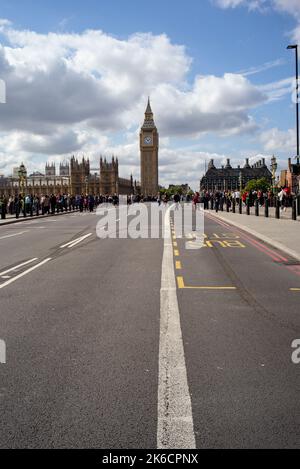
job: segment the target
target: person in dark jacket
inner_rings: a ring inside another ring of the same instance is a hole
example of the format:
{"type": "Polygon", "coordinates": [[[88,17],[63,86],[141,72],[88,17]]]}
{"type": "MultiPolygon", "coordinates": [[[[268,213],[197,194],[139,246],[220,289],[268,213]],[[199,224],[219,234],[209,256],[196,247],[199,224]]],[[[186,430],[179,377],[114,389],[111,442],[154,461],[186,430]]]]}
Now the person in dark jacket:
{"type": "Polygon", "coordinates": [[[50,198],[50,200],[51,214],[54,215],[55,213],[56,205],[57,203],[56,198],[54,194],[52,194],[50,198]]]}
{"type": "Polygon", "coordinates": [[[1,197],[0,201],[1,215],[1,219],[5,219],[6,218],[7,210],[7,202],[8,204],[6,197],[4,196],[2,197],[1,197]]]}
{"type": "Polygon", "coordinates": [[[14,201],[14,210],[17,220],[19,217],[21,205],[21,201],[19,196],[15,196],[14,201]]]}
{"type": "Polygon", "coordinates": [[[95,199],[93,195],[90,195],[88,198],[89,211],[92,212],[94,211],[95,201],[95,199]]]}
{"type": "Polygon", "coordinates": [[[80,212],[83,212],[84,206],[84,195],[82,194],[79,199],[79,206],[80,212]]]}
{"type": "Polygon", "coordinates": [[[215,194],[215,210],[217,214],[218,212],[220,207],[221,197],[222,199],[222,195],[218,190],[215,194]]]}

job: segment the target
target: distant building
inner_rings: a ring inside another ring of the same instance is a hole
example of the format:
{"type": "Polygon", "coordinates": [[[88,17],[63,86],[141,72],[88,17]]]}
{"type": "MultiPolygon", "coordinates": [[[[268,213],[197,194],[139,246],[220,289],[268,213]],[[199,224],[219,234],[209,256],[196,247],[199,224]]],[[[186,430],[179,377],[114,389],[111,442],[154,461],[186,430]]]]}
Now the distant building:
{"type": "Polygon", "coordinates": [[[132,195],[141,193],[141,185],[144,195],[156,195],[158,188],[158,158],[159,136],[154,121],[149,99],[146,110],[144,123],[141,129],[140,136],[141,166],[141,183],[134,181],[132,176],[128,179],[119,177],[119,164],[118,159],[113,156],[111,162],[107,161],[106,158],[100,158],[100,174],[96,173],[91,174],[90,161],[84,157],[81,161],[73,156],[70,162],[62,162],[59,166],[59,174],[57,173],[55,163],[47,163],[45,167],[45,174],[36,171],[29,175],[19,176],[19,167],[14,167],[12,176],[8,177],[0,177],[0,195],[13,196],[22,193],[37,195],[65,194],[76,195],[89,193],[107,195],[116,193],[119,195],[132,195]]]}
{"type": "Polygon", "coordinates": [[[114,194],[131,195],[135,193],[135,189],[133,179],[131,175],[130,179],[120,178],[119,175],[119,164],[118,159],[113,156],[111,162],[109,162],[104,158],[100,157],[100,194],[105,195],[110,194],[114,194]]]}
{"type": "Polygon", "coordinates": [[[159,167],[158,163],[159,141],[159,136],[157,128],[154,122],[154,118],[150,103],[149,99],[146,110],[144,122],[141,128],[140,135],[141,172],[141,190],[143,195],[148,196],[156,195],[159,187],[159,167]]]}
{"type": "Polygon", "coordinates": [[[290,157],[288,160],[288,167],[286,170],[282,170],[281,172],[280,181],[280,185],[283,187],[289,187],[293,193],[299,194],[300,190],[300,164],[298,159],[296,163],[292,163],[292,161],[290,157]]]}
{"type": "Polygon", "coordinates": [[[60,177],[61,176],[67,177],[70,176],[70,166],[68,162],[65,161],[62,163],[60,163],[59,170],[60,177]]]}
{"type": "Polygon", "coordinates": [[[45,174],[37,171],[25,176],[24,180],[21,181],[19,175],[19,168],[13,168],[13,174],[9,177],[0,176],[0,195],[14,196],[20,193],[26,192],[26,194],[40,195],[63,194],[77,195],[89,193],[107,195],[116,193],[122,195],[129,195],[139,193],[140,189],[137,182],[133,180],[132,175],[129,179],[119,178],[119,169],[118,160],[113,157],[111,163],[101,157],[100,162],[100,177],[98,173],[91,173],[89,160],[84,157],[79,161],[74,155],[69,163],[61,163],[59,167],[59,176],[57,173],[55,163],[47,163],[45,167],[45,174]]]}
{"type": "Polygon", "coordinates": [[[78,195],[78,194],[87,193],[89,189],[90,165],[89,159],[82,158],[82,161],[79,161],[74,155],[71,159],[70,168],[71,166],[70,179],[70,193],[78,195]]]}
{"type": "Polygon", "coordinates": [[[250,180],[255,179],[266,178],[269,183],[272,184],[272,176],[271,172],[266,165],[264,158],[254,164],[255,165],[250,166],[248,157],[247,157],[244,167],[233,168],[230,163],[230,159],[227,159],[227,164],[219,168],[215,167],[213,158],[209,163],[207,172],[200,181],[200,190],[214,191],[216,190],[225,191],[230,190],[228,191],[237,190],[243,188],[250,180]]]}
{"type": "Polygon", "coordinates": [[[13,178],[17,179],[19,177],[18,174],[19,170],[19,166],[15,167],[13,167],[12,176],[13,178]]]}
{"type": "Polygon", "coordinates": [[[179,187],[181,190],[183,195],[184,195],[188,194],[191,190],[190,186],[188,184],[184,184],[178,185],[171,184],[170,186],[169,184],[169,190],[171,190],[175,188],[175,187],[179,187]]]}
{"type": "Polygon", "coordinates": [[[45,176],[47,177],[51,177],[51,178],[56,176],[56,167],[54,163],[48,164],[47,162],[45,169],[45,176]]]}

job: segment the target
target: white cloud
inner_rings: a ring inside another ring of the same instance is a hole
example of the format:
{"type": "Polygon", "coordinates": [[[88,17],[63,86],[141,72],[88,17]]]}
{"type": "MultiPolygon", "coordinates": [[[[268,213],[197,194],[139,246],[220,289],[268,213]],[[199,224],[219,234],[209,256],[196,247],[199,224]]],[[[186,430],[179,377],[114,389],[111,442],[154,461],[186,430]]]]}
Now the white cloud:
{"type": "Polygon", "coordinates": [[[220,7],[225,9],[228,8],[234,8],[241,5],[245,3],[245,0],[215,0],[215,3],[220,7]]]}
{"type": "Polygon", "coordinates": [[[236,73],[243,75],[244,76],[248,76],[252,75],[257,74],[275,67],[281,66],[285,64],[285,60],[281,59],[276,60],[267,62],[259,66],[253,67],[251,67],[245,70],[242,70],[236,73]]]}
{"type": "Polygon", "coordinates": [[[268,0],[213,0],[216,5],[224,9],[231,8],[235,8],[241,6],[246,6],[250,11],[253,10],[259,10],[264,11],[268,3],[268,0]]]}
{"type": "Polygon", "coordinates": [[[274,6],[278,11],[281,11],[286,12],[296,17],[296,18],[300,19],[300,4],[299,0],[273,0],[274,6]]]}
{"type": "Polygon", "coordinates": [[[280,99],[289,94],[290,94],[291,98],[292,98],[293,91],[295,90],[295,78],[291,77],[290,78],[286,78],[275,82],[267,83],[269,84],[259,86],[260,91],[269,97],[269,101],[275,101],[280,99]]]}
{"type": "Polygon", "coordinates": [[[284,131],[280,130],[277,128],[273,128],[262,132],[260,136],[260,140],[263,145],[265,151],[277,154],[279,152],[284,152],[290,156],[295,152],[296,141],[295,130],[291,129],[284,131]]]}
{"type": "Polygon", "coordinates": [[[296,17],[296,18],[300,18],[300,4],[299,0],[212,0],[216,5],[224,9],[231,8],[235,8],[240,6],[244,6],[251,10],[256,10],[265,11],[268,9],[272,8],[280,12],[285,12],[290,14],[296,17]]]}
{"type": "MultiPolygon", "coordinates": [[[[258,127],[249,114],[250,110],[268,100],[264,91],[255,86],[242,74],[226,74],[222,77],[210,76],[197,76],[192,84],[186,81],[193,60],[187,55],[184,46],[173,44],[166,35],[136,34],[122,40],[111,36],[101,31],[89,30],[79,34],[58,33],[40,34],[33,31],[15,30],[8,20],[0,20],[0,30],[6,40],[6,46],[0,46],[0,75],[7,83],[7,104],[0,107],[0,140],[1,156],[0,169],[8,171],[15,162],[24,160],[32,167],[43,158],[56,160],[74,152],[84,153],[91,157],[95,166],[101,152],[109,154],[113,152],[133,170],[138,179],[139,154],[137,130],[142,122],[147,97],[150,93],[157,123],[162,139],[176,135],[195,138],[208,133],[224,136],[254,132],[258,127]],[[135,137],[133,142],[125,142],[128,130],[135,137]],[[113,138],[116,133],[123,143],[116,145],[113,138]]],[[[171,178],[175,167],[178,171],[177,178],[186,178],[187,174],[179,161],[176,167],[168,157],[173,151],[167,142],[161,149],[160,157],[165,161],[163,168],[166,176],[171,178]]],[[[195,154],[183,149],[188,158],[195,154]]]]}

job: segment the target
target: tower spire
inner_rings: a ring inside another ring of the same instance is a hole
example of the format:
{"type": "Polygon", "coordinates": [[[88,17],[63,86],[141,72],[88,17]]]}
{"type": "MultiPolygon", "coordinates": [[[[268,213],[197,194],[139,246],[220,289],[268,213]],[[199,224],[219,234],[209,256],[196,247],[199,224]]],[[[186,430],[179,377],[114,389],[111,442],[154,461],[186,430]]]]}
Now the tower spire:
{"type": "Polygon", "coordinates": [[[147,107],[145,113],[146,114],[151,114],[153,115],[150,102],[150,98],[148,95],[148,100],[147,107]]]}
{"type": "Polygon", "coordinates": [[[147,128],[149,129],[153,129],[157,128],[155,126],[153,114],[150,102],[150,97],[148,97],[147,107],[145,112],[145,116],[144,123],[142,127],[143,129],[147,128]]]}

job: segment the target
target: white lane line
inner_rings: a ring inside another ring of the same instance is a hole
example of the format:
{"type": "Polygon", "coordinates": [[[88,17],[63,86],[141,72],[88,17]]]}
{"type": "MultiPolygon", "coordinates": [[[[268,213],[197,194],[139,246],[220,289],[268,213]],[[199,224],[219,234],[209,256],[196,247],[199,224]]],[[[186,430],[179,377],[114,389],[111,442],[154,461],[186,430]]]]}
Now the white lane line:
{"type": "Polygon", "coordinates": [[[92,235],[92,233],[90,233],[84,236],[83,237],[72,244],[67,247],[70,248],[71,248],[78,244],[92,235]]]}
{"type": "Polygon", "coordinates": [[[38,260],[38,258],[34,258],[11,268],[5,271],[1,272],[0,271],[0,276],[1,276],[5,275],[9,273],[33,262],[37,260],[38,260]]]}
{"type": "Polygon", "coordinates": [[[191,401],[188,384],[181,328],[174,268],[173,250],[170,223],[170,206],[166,213],[164,221],[164,251],[163,255],[160,297],[160,329],[159,362],[158,401],[158,414],[157,445],[158,449],[195,449],[196,445],[193,421],[191,401]]]}
{"type": "Polygon", "coordinates": [[[28,230],[24,231],[18,233],[7,235],[0,237],[0,240],[13,237],[19,236],[23,234],[28,232],[28,230]]]}
{"type": "Polygon", "coordinates": [[[28,274],[38,268],[45,264],[51,260],[51,258],[48,258],[36,265],[23,272],[0,285],[0,289],[1,289],[9,285],[17,280],[22,277],[28,274]]]}
{"type": "Polygon", "coordinates": [[[77,239],[71,241],[59,247],[61,248],[61,249],[66,247],[71,248],[78,244],[84,240],[92,235],[92,233],[90,233],[88,234],[83,236],[77,239]]]}

